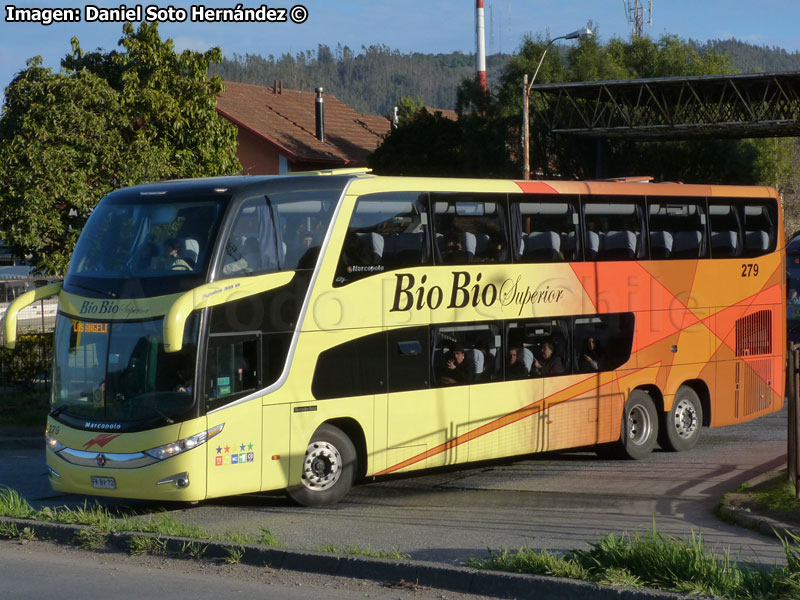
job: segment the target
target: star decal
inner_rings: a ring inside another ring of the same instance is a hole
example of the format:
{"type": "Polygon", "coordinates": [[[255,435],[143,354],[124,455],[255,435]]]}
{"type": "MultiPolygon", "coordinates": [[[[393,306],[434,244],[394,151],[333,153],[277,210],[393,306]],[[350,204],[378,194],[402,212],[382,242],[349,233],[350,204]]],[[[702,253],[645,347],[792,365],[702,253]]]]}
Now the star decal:
{"type": "Polygon", "coordinates": [[[222,452],[222,447],[218,446],[216,449],[216,453],[219,454],[223,453],[222,452]]]}
{"type": "Polygon", "coordinates": [[[230,446],[226,445],[224,449],[225,453],[229,453],[230,451],[230,446]]]}
{"type": "Polygon", "coordinates": [[[243,442],[240,446],[240,451],[244,452],[245,450],[245,445],[243,442]]]}

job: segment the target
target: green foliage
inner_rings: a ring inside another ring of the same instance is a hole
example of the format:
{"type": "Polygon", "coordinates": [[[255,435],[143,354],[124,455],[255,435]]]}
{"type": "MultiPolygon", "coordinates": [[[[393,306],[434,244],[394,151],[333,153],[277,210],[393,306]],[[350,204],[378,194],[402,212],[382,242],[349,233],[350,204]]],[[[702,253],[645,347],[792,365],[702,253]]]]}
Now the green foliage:
{"type": "Polygon", "coordinates": [[[219,560],[224,564],[239,564],[244,556],[245,549],[241,546],[231,546],[226,549],[226,555],[219,560]]]}
{"type": "Polygon", "coordinates": [[[187,524],[175,519],[173,515],[163,512],[145,519],[138,517],[133,517],[125,515],[118,519],[114,525],[115,530],[120,531],[128,531],[184,537],[211,539],[212,535],[208,531],[197,525],[187,524]]]}
{"type": "Polygon", "coordinates": [[[106,546],[107,532],[94,527],[88,527],[90,528],[80,529],[75,532],[73,539],[73,544],[76,546],[85,550],[98,550],[106,546]]]}
{"type": "Polygon", "coordinates": [[[461,170],[461,131],[458,124],[438,113],[433,115],[423,108],[410,120],[393,131],[379,148],[370,156],[369,165],[377,173],[382,174],[401,175],[458,176],[461,170]]]}
{"type": "Polygon", "coordinates": [[[559,576],[588,580],[601,584],[656,588],[694,595],[746,599],[800,598],[800,536],[790,536],[782,540],[787,561],[786,566],[771,569],[739,564],[727,549],[710,551],[699,533],[693,533],[691,539],[682,539],[662,534],[654,528],[650,533],[618,536],[611,533],[592,544],[588,550],[576,550],[563,555],[523,548],[516,552],[503,551],[490,554],[489,559],[470,559],[470,567],[559,576]]]}
{"type": "Polygon", "coordinates": [[[166,542],[157,537],[142,535],[134,535],[129,541],[128,546],[128,550],[131,555],[157,555],[166,553],[166,542]]]}
{"type": "MultiPolygon", "coordinates": [[[[23,388],[29,392],[33,389],[36,382],[45,379],[52,364],[52,333],[30,334],[19,335],[16,342],[16,346],[13,350],[0,346],[0,372],[5,383],[12,383],[23,388]]],[[[0,397],[0,417],[4,414],[4,399],[0,397]]],[[[36,424],[43,424],[42,420],[36,424]]]]}
{"type": "Polygon", "coordinates": [[[0,516],[6,517],[27,519],[34,518],[36,512],[26,500],[20,496],[16,490],[4,488],[0,490],[0,516]]]}
{"type": "MultiPolygon", "coordinates": [[[[402,97],[421,99],[426,106],[451,109],[455,106],[457,85],[465,78],[473,77],[475,72],[475,56],[458,52],[443,54],[402,53],[383,45],[362,46],[359,53],[348,47],[339,45],[335,49],[320,44],[317,49],[290,54],[264,57],[252,54],[223,59],[222,63],[212,67],[211,72],[220,75],[226,80],[269,86],[280,80],[286,88],[310,90],[320,86],[346,104],[361,112],[388,115],[402,97]]],[[[507,61],[508,55],[492,55],[487,57],[487,70],[491,83],[507,61]]]]}
{"type": "Polygon", "coordinates": [[[35,535],[29,527],[24,527],[21,529],[14,523],[0,523],[0,539],[6,539],[15,540],[22,543],[33,540],[35,539],[35,535]]]}
{"type": "Polygon", "coordinates": [[[404,125],[415,117],[424,107],[422,100],[418,97],[414,98],[407,96],[402,98],[397,102],[398,114],[398,121],[399,125],[404,125]]]}
{"type": "Polygon", "coordinates": [[[0,120],[0,229],[12,249],[19,254],[31,254],[35,268],[54,274],[63,274],[76,241],[88,215],[103,195],[118,187],[156,179],[226,174],[240,170],[235,155],[235,128],[216,114],[214,102],[223,85],[219,77],[207,78],[209,65],[222,59],[218,47],[203,53],[187,51],[176,55],[171,40],[162,41],[156,24],[142,23],[137,30],[130,23],[123,26],[122,51],[84,54],[77,39],[72,40],[72,53],[64,59],[60,74],[41,66],[41,57],[31,59],[6,90],[6,100],[0,120]]]}
{"type": "Polygon", "coordinates": [[[410,555],[403,553],[397,548],[393,548],[389,551],[379,551],[373,550],[369,547],[364,548],[358,545],[353,545],[337,546],[333,544],[326,544],[317,549],[322,552],[363,556],[375,558],[385,558],[399,560],[407,560],[411,558],[410,555]]]}
{"type": "Polygon", "coordinates": [[[196,543],[198,542],[184,542],[179,552],[180,556],[186,557],[198,560],[203,558],[208,548],[207,545],[196,543]]]}

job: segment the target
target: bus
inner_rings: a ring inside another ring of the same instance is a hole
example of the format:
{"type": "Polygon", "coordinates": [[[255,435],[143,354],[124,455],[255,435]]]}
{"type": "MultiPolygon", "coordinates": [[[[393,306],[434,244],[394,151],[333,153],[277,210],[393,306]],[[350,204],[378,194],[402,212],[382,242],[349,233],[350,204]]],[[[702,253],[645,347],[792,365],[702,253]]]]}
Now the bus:
{"type": "Polygon", "coordinates": [[[787,279],[787,337],[788,343],[796,345],[800,344],[800,235],[795,235],[786,245],[787,279]]]}
{"type": "Polygon", "coordinates": [[[13,347],[18,310],[41,297],[58,295],[51,406],[46,431],[48,473],[54,490],[83,494],[168,501],[197,501],[215,497],[282,489],[301,505],[320,506],[338,502],[356,481],[417,470],[574,448],[591,448],[623,458],[644,459],[658,446],[667,451],[687,451],[697,444],[702,428],[737,424],[781,409],[783,403],[786,299],[783,220],[778,196],[772,188],[650,183],[531,181],[389,177],[357,172],[231,177],[153,183],[114,191],[97,204],[78,240],[64,281],[21,295],[4,314],[4,343],[13,347]]]}

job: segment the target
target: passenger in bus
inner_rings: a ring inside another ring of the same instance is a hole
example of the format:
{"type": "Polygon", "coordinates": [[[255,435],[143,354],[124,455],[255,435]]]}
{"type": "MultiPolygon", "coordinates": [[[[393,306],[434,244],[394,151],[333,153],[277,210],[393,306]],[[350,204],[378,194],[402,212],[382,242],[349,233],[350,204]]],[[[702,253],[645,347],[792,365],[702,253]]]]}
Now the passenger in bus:
{"type": "Polygon", "coordinates": [[[341,256],[343,266],[345,269],[349,266],[367,266],[373,264],[372,253],[370,249],[355,231],[349,230],[346,235],[341,256]]]}
{"type": "Polygon", "coordinates": [[[800,297],[798,294],[797,290],[794,289],[790,289],[789,294],[789,303],[795,305],[796,305],[800,304],[800,297]]]}
{"type": "Polygon", "coordinates": [[[454,231],[447,234],[446,239],[446,243],[442,258],[444,264],[464,264],[470,262],[470,254],[464,249],[459,232],[454,231]]]}
{"type": "Polygon", "coordinates": [[[510,348],[508,352],[508,361],[505,368],[505,376],[506,380],[510,380],[527,378],[528,373],[521,355],[522,354],[519,348],[510,348]]]}
{"type": "Polygon", "coordinates": [[[462,345],[455,345],[447,356],[444,366],[438,370],[438,383],[445,385],[459,385],[469,383],[471,379],[472,372],[472,368],[465,359],[465,351],[462,345]]]}
{"type": "Polygon", "coordinates": [[[593,337],[588,337],[584,343],[578,362],[579,370],[582,372],[589,372],[602,370],[601,369],[602,360],[603,356],[597,340],[593,337]]]}
{"type": "Polygon", "coordinates": [[[162,269],[184,271],[190,271],[191,269],[190,265],[184,259],[179,256],[179,245],[176,238],[169,238],[164,241],[162,248],[163,254],[160,266],[162,269]]]}
{"type": "Polygon", "coordinates": [[[563,364],[560,357],[555,354],[555,347],[552,341],[546,340],[542,345],[542,361],[539,360],[534,357],[533,374],[538,377],[545,377],[558,375],[564,372],[563,364]]]}

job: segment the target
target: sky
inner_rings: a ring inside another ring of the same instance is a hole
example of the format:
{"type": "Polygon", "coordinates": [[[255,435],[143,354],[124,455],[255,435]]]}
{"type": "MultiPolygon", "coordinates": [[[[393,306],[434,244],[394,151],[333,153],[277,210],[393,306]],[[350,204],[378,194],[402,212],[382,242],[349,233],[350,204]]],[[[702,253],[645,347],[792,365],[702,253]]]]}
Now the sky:
{"type": "MultiPolygon", "coordinates": [[[[234,9],[238,2],[214,0],[204,5],[176,0],[147,2],[98,0],[92,5],[101,9],[140,8],[144,15],[150,9],[155,19],[166,18],[169,7],[186,10],[186,20],[176,22],[160,21],[161,38],[172,38],[177,49],[205,50],[218,45],[226,57],[249,54],[278,55],[316,49],[318,44],[349,46],[357,54],[363,46],[383,44],[404,53],[415,52],[428,53],[473,52],[475,47],[475,0],[277,0],[267,8],[285,9],[287,21],[250,23],[226,21],[191,22],[190,6],[234,9]]],[[[645,34],[656,39],[665,33],[699,41],[734,38],[759,45],[783,48],[791,52],[800,51],[800,0],[652,0],[652,26],[645,26],[645,34]]],[[[70,39],[77,36],[84,50],[114,50],[122,34],[122,22],[87,22],[87,4],[58,0],[19,0],[4,4],[0,30],[0,89],[4,89],[32,56],[41,55],[46,66],[59,70],[61,58],[70,52],[70,39]],[[36,22],[20,22],[17,9],[44,9],[48,8],[78,8],[79,22],[44,25],[36,22]]],[[[557,37],[591,24],[603,42],[613,37],[629,38],[631,29],[623,0],[485,0],[486,38],[487,53],[517,51],[525,34],[557,37]]],[[[245,8],[264,6],[261,2],[241,1],[245,8]]]]}

